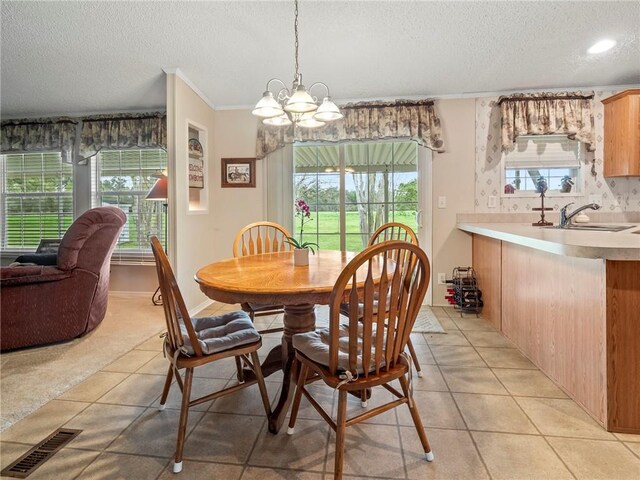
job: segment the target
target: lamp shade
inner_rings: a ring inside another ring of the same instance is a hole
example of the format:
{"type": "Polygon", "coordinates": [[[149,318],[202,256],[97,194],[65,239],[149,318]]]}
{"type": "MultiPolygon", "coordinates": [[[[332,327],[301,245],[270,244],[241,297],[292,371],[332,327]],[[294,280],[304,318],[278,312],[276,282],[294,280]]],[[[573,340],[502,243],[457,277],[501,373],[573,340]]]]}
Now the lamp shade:
{"type": "Polygon", "coordinates": [[[284,112],[282,108],[279,104],[274,97],[272,92],[268,91],[265,91],[262,98],[256,105],[252,112],[253,115],[264,118],[276,117],[282,115],[284,112]]]}
{"type": "Polygon", "coordinates": [[[167,200],[167,191],[168,181],[167,176],[163,175],[157,179],[154,185],[145,198],[148,200],[167,200]]]}
{"type": "Polygon", "coordinates": [[[266,125],[277,126],[284,126],[291,125],[291,121],[285,112],[282,115],[263,119],[262,123],[266,125]]]}
{"type": "Polygon", "coordinates": [[[344,115],[340,112],[338,108],[335,104],[330,97],[324,97],[323,102],[318,108],[314,116],[315,119],[320,121],[327,122],[334,121],[343,118],[344,115]]]}
{"type": "Polygon", "coordinates": [[[325,122],[317,120],[314,116],[312,112],[309,112],[302,115],[300,119],[297,123],[298,126],[306,128],[315,128],[320,127],[325,125],[325,122]]]}
{"type": "Polygon", "coordinates": [[[315,111],[318,107],[315,102],[312,96],[308,93],[303,85],[298,85],[292,96],[288,100],[283,109],[288,112],[299,113],[303,113],[315,111]]]}

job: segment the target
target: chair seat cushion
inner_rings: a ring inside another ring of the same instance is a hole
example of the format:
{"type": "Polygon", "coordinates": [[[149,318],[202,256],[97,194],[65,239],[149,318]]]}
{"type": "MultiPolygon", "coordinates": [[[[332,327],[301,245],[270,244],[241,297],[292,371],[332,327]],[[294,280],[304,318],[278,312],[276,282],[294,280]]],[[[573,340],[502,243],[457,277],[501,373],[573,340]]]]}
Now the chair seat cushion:
{"type": "MultiPolygon", "coordinates": [[[[293,335],[292,340],[294,349],[298,351],[316,363],[328,367],[330,358],[329,353],[330,334],[328,327],[305,333],[293,335]]],[[[342,324],[339,330],[339,341],[338,364],[340,370],[349,370],[349,356],[348,352],[349,340],[349,326],[342,324]]],[[[358,331],[358,350],[357,373],[362,374],[364,370],[362,363],[362,332],[363,326],[359,324],[358,331]]],[[[368,371],[374,370],[375,347],[372,347],[371,352],[372,357],[368,371]]],[[[375,345],[377,337],[375,331],[372,336],[372,343],[375,345]]],[[[386,338],[383,338],[383,345],[386,345],[386,338]]]]}
{"type": "MultiPolygon", "coordinates": [[[[256,342],[261,338],[259,334],[253,326],[249,316],[244,311],[234,311],[222,315],[196,318],[191,319],[199,344],[204,354],[211,354],[234,348],[239,346],[256,342]]],[[[182,334],[184,342],[184,346],[189,354],[195,353],[190,341],[185,327],[181,325],[182,334]]]]}

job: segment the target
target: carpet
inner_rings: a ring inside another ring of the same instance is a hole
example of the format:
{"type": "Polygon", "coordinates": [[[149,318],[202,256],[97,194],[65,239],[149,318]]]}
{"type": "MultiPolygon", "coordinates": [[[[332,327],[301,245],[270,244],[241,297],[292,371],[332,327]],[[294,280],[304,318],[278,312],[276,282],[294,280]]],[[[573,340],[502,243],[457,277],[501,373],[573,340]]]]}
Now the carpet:
{"type": "Polygon", "coordinates": [[[442,326],[440,324],[437,318],[429,306],[423,305],[419,313],[415,323],[412,331],[418,333],[446,333],[442,326]]]}

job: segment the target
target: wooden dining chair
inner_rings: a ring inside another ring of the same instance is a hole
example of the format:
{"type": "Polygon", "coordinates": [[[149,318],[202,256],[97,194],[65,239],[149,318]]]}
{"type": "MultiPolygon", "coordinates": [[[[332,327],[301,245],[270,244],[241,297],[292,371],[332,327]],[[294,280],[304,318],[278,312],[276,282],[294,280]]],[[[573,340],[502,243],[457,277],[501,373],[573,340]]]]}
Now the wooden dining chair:
{"type": "MultiPolygon", "coordinates": [[[[276,223],[266,221],[253,223],[246,226],[239,231],[234,240],[233,247],[233,256],[236,257],[293,250],[293,247],[285,240],[292,235],[283,227],[276,223]]],[[[252,321],[257,316],[273,315],[283,313],[284,309],[284,305],[263,304],[249,302],[241,304],[242,310],[248,313],[252,321]]],[[[259,333],[263,334],[283,331],[283,328],[263,329],[259,333]]]]}
{"type": "Polygon", "coordinates": [[[164,353],[169,362],[169,367],[160,402],[160,410],[164,410],[168,395],[174,376],[182,394],[182,398],[177,440],[173,469],[174,474],[182,471],[182,459],[189,408],[258,383],[262,400],[267,418],[271,412],[266,388],[257,351],[261,346],[261,336],[255,329],[246,312],[236,311],[217,316],[194,318],[190,317],[166,255],[157,237],[152,235],[151,243],[157,269],[159,283],[162,295],[167,331],[164,340],[164,353]],[[237,366],[244,363],[254,374],[239,378],[239,383],[196,399],[191,399],[192,380],[195,368],[229,357],[235,357],[237,366]],[[180,376],[180,370],[184,370],[184,375],[180,376]]]}
{"type": "Polygon", "coordinates": [[[407,404],[428,462],[434,458],[417,408],[413,399],[410,377],[411,366],[404,351],[429,284],[430,266],[426,253],[416,245],[402,241],[385,241],[365,249],[346,266],[337,280],[330,297],[329,328],[295,335],[292,339],[295,355],[296,367],[299,371],[288,431],[293,434],[301,398],[303,394],[336,433],[335,478],[342,479],[346,428],[403,404],[407,404]],[[360,392],[380,385],[394,395],[395,400],[350,418],[346,417],[348,392],[360,392]],[[312,396],[306,385],[320,379],[338,392],[338,408],[335,421],[312,396]],[[339,314],[343,301],[349,304],[348,324],[343,324],[345,318],[339,314]],[[379,271],[377,267],[381,268],[380,280],[376,283],[372,271],[379,271]],[[376,308],[389,312],[386,316],[375,315],[376,308]],[[395,380],[399,380],[401,391],[389,384],[395,380]]]}
{"type": "MultiPolygon", "coordinates": [[[[384,241],[391,240],[400,240],[409,242],[415,245],[420,245],[416,233],[407,225],[397,222],[390,222],[382,225],[375,231],[368,242],[368,247],[384,241]]],[[[419,361],[418,361],[416,352],[410,337],[407,346],[411,355],[412,361],[416,369],[418,377],[422,377],[423,375],[419,361]]],[[[344,304],[342,308],[342,313],[348,317],[348,304],[344,304]]],[[[366,406],[366,400],[363,396],[363,406],[366,406]]]]}

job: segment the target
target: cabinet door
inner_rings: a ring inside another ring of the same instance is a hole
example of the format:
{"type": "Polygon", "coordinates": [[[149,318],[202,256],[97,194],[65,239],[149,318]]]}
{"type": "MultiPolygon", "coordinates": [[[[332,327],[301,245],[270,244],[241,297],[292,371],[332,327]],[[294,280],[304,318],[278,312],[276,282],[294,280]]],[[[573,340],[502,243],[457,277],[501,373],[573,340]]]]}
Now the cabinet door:
{"type": "Polygon", "coordinates": [[[605,101],[604,136],[604,177],[623,176],[640,176],[640,94],[628,94],[613,99],[609,102],[605,101]]]}

